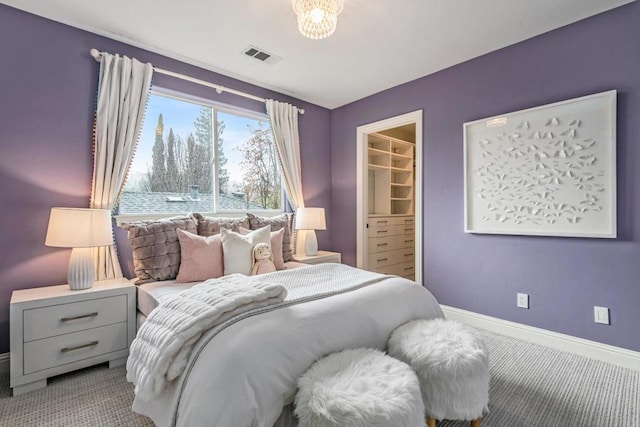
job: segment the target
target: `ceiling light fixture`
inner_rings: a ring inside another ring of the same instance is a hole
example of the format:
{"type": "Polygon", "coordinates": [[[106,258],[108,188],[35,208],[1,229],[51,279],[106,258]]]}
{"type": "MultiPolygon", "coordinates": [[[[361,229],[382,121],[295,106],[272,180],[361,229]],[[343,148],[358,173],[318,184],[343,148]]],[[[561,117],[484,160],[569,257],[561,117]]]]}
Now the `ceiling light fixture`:
{"type": "Polygon", "coordinates": [[[312,39],[320,39],[328,37],[334,33],[337,25],[337,19],[343,8],[343,0],[292,0],[293,9],[297,16],[298,27],[301,34],[312,39]]]}

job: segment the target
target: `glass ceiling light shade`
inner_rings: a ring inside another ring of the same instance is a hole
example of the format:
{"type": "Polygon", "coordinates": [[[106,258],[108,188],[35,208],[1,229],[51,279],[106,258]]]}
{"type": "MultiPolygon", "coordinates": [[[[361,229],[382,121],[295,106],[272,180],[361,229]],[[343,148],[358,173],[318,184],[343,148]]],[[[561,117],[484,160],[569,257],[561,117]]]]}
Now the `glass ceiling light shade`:
{"type": "Polygon", "coordinates": [[[337,25],[337,19],[343,8],[343,0],[292,0],[293,9],[297,16],[297,20],[300,33],[306,37],[313,39],[320,39],[328,37],[334,33],[337,25]]]}

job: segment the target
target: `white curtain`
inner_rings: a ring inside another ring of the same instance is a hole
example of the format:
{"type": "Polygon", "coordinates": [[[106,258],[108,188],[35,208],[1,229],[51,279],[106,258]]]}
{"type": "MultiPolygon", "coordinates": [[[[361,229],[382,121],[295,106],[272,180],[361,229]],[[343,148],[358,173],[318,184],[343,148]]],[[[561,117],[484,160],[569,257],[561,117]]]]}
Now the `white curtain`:
{"type": "MultiPolygon", "coordinates": [[[[100,70],[94,140],[94,162],[90,208],[113,210],[121,193],[137,144],[142,125],[154,67],[148,63],[144,64],[134,59],[102,53],[100,70]]],[[[107,247],[93,248],[94,261],[97,280],[102,280],[122,277],[122,272],[114,245],[107,247]]]]}
{"type": "MultiPolygon", "coordinates": [[[[294,212],[297,208],[305,207],[302,188],[301,156],[300,155],[300,141],[298,129],[298,109],[294,106],[290,104],[269,99],[265,102],[267,112],[270,118],[277,153],[284,176],[286,192],[294,212]]],[[[304,233],[297,233],[296,250],[298,253],[304,250],[304,233]]]]}

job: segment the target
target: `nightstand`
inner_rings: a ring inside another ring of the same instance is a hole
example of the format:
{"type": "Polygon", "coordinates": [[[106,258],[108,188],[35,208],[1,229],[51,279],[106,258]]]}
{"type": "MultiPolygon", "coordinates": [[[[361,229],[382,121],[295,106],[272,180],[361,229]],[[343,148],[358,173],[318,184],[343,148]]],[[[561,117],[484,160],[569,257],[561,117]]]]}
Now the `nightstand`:
{"type": "Polygon", "coordinates": [[[49,377],[108,361],[110,367],[120,366],[126,362],[129,347],[135,335],[136,287],[125,278],[95,282],[91,289],[73,291],[63,285],[13,291],[10,306],[10,359],[11,365],[10,384],[14,396],[45,387],[49,377]]]}
{"type": "Polygon", "coordinates": [[[294,261],[307,264],[335,263],[341,263],[341,254],[336,252],[324,251],[318,251],[316,256],[309,256],[302,254],[294,254],[294,261]]]}

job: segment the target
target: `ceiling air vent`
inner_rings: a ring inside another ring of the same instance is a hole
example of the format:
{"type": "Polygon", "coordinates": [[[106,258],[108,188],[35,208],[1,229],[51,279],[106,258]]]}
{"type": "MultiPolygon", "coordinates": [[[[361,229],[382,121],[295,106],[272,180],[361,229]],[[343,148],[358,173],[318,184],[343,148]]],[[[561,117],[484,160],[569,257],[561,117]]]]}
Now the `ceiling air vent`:
{"type": "Polygon", "coordinates": [[[267,52],[259,48],[249,45],[243,52],[244,54],[257,60],[261,62],[266,63],[272,65],[280,61],[282,58],[275,55],[267,52]]]}

